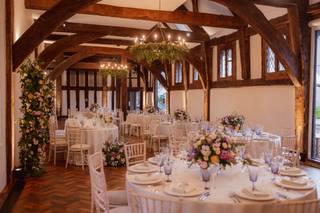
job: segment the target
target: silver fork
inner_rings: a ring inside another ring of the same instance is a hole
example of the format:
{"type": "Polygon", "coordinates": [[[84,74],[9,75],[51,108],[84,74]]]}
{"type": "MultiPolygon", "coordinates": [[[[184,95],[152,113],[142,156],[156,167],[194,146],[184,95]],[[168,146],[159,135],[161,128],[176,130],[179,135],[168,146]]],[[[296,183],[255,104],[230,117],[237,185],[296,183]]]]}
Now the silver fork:
{"type": "Polygon", "coordinates": [[[237,193],[231,192],[230,191],[229,196],[232,200],[233,199],[234,202],[237,203],[241,203],[241,201],[236,194],[237,193]]]}

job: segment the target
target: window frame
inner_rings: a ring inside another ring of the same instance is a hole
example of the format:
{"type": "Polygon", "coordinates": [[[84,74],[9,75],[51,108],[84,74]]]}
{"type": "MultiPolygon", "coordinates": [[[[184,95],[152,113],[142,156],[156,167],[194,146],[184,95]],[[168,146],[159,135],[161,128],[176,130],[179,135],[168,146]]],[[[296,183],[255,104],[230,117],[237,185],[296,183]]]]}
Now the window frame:
{"type": "Polygon", "coordinates": [[[200,74],[198,70],[193,66],[192,67],[192,82],[198,82],[200,79],[200,74]],[[196,70],[198,74],[197,75],[198,79],[195,79],[195,72],[196,70]]]}
{"type": "MultiPolygon", "coordinates": [[[[287,69],[279,59],[276,54],[263,38],[262,39],[262,50],[261,48],[262,56],[262,78],[267,80],[272,79],[288,79],[287,69]],[[270,48],[274,54],[275,58],[275,71],[273,72],[267,72],[267,49],[270,48]],[[281,63],[284,68],[284,70],[280,71],[280,65],[281,63]]],[[[287,32],[284,29],[280,30],[286,37],[286,39],[290,44],[290,38],[287,32]]]]}
{"type": "Polygon", "coordinates": [[[227,43],[218,45],[217,58],[217,79],[218,81],[231,80],[236,80],[236,41],[234,41],[227,43]],[[221,77],[220,73],[220,68],[221,62],[220,58],[222,50],[226,52],[225,67],[226,75],[225,77],[221,77]],[[231,76],[227,76],[227,68],[228,64],[227,53],[230,48],[232,52],[232,61],[231,59],[232,65],[232,71],[231,76]]]}

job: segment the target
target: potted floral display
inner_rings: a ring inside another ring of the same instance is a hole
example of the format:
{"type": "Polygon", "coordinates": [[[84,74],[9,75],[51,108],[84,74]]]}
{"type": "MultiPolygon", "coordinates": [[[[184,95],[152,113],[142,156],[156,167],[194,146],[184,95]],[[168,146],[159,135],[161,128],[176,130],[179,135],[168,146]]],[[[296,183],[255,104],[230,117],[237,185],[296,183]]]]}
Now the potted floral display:
{"type": "Polygon", "coordinates": [[[185,111],[181,109],[176,109],[178,110],[175,110],[174,114],[175,120],[180,121],[184,121],[188,120],[189,116],[186,111],[185,111]]]}
{"type": "Polygon", "coordinates": [[[149,105],[145,107],[145,112],[150,113],[155,113],[155,111],[156,111],[154,106],[150,105],[149,105]]]}
{"type": "Polygon", "coordinates": [[[94,103],[90,105],[89,110],[94,113],[95,113],[100,109],[100,105],[96,103],[94,103]]]}
{"type": "Polygon", "coordinates": [[[241,130],[242,127],[245,121],[245,117],[242,115],[238,115],[237,113],[233,113],[233,114],[225,116],[226,117],[221,118],[221,124],[225,127],[232,128],[232,129],[237,131],[241,130]]]}
{"type": "Polygon", "coordinates": [[[188,161],[191,161],[193,163],[198,163],[202,169],[206,169],[210,167],[210,165],[218,165],[224,169],[228,164],[230,166],[236,163],[235,156],[236,158],[235,150],[231,138],[221,133],[213,134],[206,135],[201,137],[192,143],[188,155],[188,161]]]}
{"type": "Polygon", "coordinates": [[[107,166],[116,167],[122,167],[126,165],[126,162],[124,148],[124,144],[122,143],[106,143],[103,152],[105,156],[105,161],[107,165],[107,166]]]}

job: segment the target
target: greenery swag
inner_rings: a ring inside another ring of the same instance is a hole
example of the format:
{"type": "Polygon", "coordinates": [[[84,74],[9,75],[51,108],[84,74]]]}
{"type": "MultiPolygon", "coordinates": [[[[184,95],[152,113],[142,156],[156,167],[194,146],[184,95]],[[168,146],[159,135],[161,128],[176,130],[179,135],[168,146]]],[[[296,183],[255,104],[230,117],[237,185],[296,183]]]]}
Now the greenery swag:
{"type": "Polygon", "coordinates": [[[164,42],[156,43],[151,42],[149,43],[137,43],[130,47],[129,52],[136,58],[138,62],[146,60],[145,61],[149,64],[153,64],[151,63],[157,60],[158,60],[162,62],[169,61],[169,62],[182,60],[184,57],[189,51],[189,50],[185,44],[177,44],[173,42],[163,41],[164,42]]]}
{"type": "Polygon", "coordinates": [[[46,79],[46,74],[40,67],[37,61],[33,62],[29,60],[24,64],[22,65],[19,71],[22,93],[20,97],[21,103],[21,112],[23,113],[23,117],[20,121],[20,126],[21,138],[18,144],[20,151],[19,157],[24,171],[27,175],[34,176],[40,176],[43,172],[40,161],[41,158],[44,154],[45,145],[49,143],[49,118],[53,111],[54,107],[54,85],[52,81],[46,79]]]}

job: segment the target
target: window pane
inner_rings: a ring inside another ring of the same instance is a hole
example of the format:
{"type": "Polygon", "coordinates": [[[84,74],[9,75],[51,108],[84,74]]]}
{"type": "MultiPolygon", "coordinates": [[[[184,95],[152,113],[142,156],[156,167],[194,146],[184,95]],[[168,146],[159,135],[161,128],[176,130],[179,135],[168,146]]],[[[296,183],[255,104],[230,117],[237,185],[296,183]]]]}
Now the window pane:
{"type": "Polygon", "coordinates": [[[228,61],[232,61],[232,49],[228,49],[227,52],[227,59],[228,61]]]}
{"type": "Polygon", "coordinates": [[[285,68],[281,62],[280,61],[278,67],[279,65],[279,71],[281,72],[285,71],[285,68]]]}
{"type": "Polygon", "coordinates": [[[272,73],[275,72],[275,55],[271,48],[269,47],[267,47],[266,56],[266,69],[268,73],[272,73]]]}
{"type": "Polygon", "coordinates": [[[232,61],[228,61],[227,64],[227,75],[228,77],[232,76],[232,61]]]}
{"type": "Polygon", "coordinates": [[[176,63],[176,68],[175,72],[176,78],[176,83],[182,83],[182,63],[176,63]]]}
{"type": "Polygon", "coordinates": [[[194,68],[194,74],[193,72],[194,76],[193,74],[193,80],[195,81],[199,80],[199,74],[198,70],[194,68]]]}
{"type": "Polygon", "coordinates": [[[226,55],[225,50],[222,50],[220,54],[220,76],[221,78],[225,78],[226,76],[226,69],[225,71],[226,63],[225,65],[226,61],[226,55]]]}

